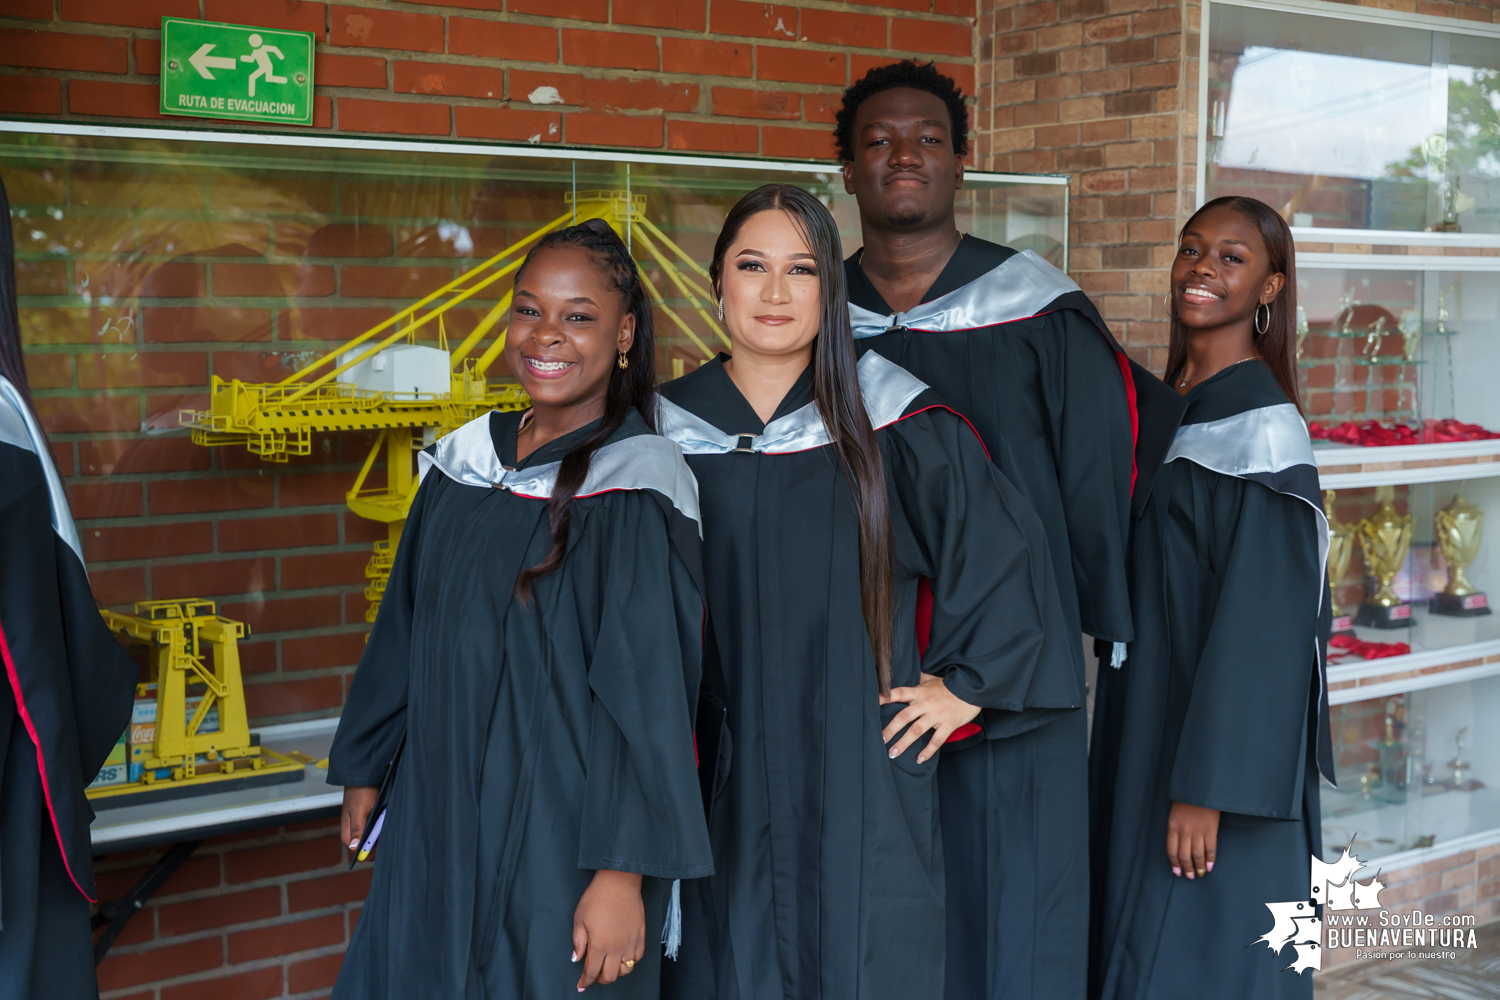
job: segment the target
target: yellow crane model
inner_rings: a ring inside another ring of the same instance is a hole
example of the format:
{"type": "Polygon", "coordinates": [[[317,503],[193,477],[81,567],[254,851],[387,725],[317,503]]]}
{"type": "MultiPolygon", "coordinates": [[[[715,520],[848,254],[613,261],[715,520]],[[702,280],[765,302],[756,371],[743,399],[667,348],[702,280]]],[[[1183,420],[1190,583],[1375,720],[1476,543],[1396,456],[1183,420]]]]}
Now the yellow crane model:
{"type": "Polygon", "coordinates": [[[680,314],[682,300],[726,346],[729,341],[707,306],[713,301],[707,272],[645,216],[646,197],[613,189],[564,194],[568,210],[513,245],[358,336],[338,351],[324,356],[275,384],[255,384],[212,377],[208,411],[183,410],[180,419],[196,443],[207,447],[244,444],[251,453],[274,463],[310,454],[313,432],[375,430],[378,435],[345,500],[353,513],[388,525],[388,539],[376,542],[366,570],[367,621],[374,621],[416,487],[414,452],[486,411],[523,409],[529,402],[517,384],[490,382],[485,375],[504,349],[507,326],[480,348],[510,312],[512,293],[508,290],[461,342],[449,349],[442,316],[519,269],[526,249],[550,231],[593,218],[604,219],[625,239],[642,270],[648,294],[665,316],[709,359],[714,353],[680,314]],[[384,486],[366,488],[367,479],[383,453],[387,472],[384,486]],[[416,331],[436,324],[438,348],[416,346],[416,331]],[[678,302],[672,305],[646,271],[661,271],[678,302]]]}
{"type": "Polygon", "coordinates": [[[237,642],[248,634],[247,625],[218,615],[213,601],[189,599],[137,602],[133,614],[100,611],[110,631],[150,647],[148,678],[136,687],[136,716],[116,747],[117,761],[109,762],[86,794],[98,808],[168,798],[193,791],[211,791],[226,787],[225,783],[274,783],[302,779],[303,763],[261,747],[249,731],[237,642]]]}

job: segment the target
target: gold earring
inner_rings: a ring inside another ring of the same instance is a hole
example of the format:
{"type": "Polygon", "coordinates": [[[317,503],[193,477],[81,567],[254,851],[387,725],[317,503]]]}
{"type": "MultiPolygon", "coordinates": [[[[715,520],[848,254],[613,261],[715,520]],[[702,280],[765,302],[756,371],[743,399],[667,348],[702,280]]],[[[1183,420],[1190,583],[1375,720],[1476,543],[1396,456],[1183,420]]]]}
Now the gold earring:
{"type": "Polygon", "coordinates": [[[624,352],[620,352],[617,359],[617,367],[621,369],[627,369],[629,365],[629,361],[628,358],[624,352]]]}

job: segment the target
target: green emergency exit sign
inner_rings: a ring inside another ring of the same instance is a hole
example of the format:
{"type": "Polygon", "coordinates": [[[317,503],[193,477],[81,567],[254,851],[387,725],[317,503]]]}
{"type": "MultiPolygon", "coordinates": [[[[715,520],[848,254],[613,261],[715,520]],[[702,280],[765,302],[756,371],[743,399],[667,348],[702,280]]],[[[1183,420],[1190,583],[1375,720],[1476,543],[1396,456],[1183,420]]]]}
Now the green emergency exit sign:
{"type": "Polygon", "coordinates": [[[160,112],[166,114],[302,125],[311,125],[313,118],[313,34],[194,20],[163,17],[160,112]]]}

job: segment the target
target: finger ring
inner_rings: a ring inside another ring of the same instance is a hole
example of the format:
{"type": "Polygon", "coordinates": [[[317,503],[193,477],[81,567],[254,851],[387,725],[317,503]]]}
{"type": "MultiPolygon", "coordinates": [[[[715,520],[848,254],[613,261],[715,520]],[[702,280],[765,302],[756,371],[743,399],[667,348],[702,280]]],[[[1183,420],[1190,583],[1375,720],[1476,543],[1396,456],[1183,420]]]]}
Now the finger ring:
{"type": "Polygon", "coordinates": [[[635,964],[635,960],[625,959],[622,964],[628,968],[633,968],[635,964]]]}

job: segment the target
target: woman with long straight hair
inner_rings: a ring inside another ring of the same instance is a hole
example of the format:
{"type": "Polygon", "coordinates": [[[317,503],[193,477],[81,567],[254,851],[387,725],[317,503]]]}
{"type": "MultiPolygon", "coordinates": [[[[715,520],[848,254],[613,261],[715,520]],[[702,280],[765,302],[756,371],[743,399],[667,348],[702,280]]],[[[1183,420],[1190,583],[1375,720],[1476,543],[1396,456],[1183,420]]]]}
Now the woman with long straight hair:
{"type": "Polygon", "coordinates": [[[1325,573],[1327,530],[1308,433],[1300,411],[1295,368],[1296,285],[1291,232],[1276,211],[1252,198],[1211,200],[1184,224],[1170,278],[1171,339],[1166,376],[1186,405],[1168,456],[1134,525],[1131,562],[1135,639],[1120,669],[1100,669],[1091,752],[1093,886],[1091,996],[1108,1000],[1162,1000],[1311,998],[1314,987],[1305,962],[1319,946],[1277,937],[1270,904],[1308,908],[1311,857],[1321,858],[1319,774],[1333,780],[1324,673],[1330,605],[1325,573]]]}
{"type": "Polygon", "coordinates": [[[934,778],[939,750],[950,737],[975,738],[980,707],[1017,709],[1061,698],[1035,670],[1042,649],[1061,621],[1040,521],[993,467],[973,430],[909,373],[873,353],[855,365],[837,227],[824,205],[793,185],[768,185],[746,195],[730,212],[717,241],[710,272],[733,349],[662,388],[661,432],[681,444],[701,489],[709,626],[698,740],[717,874],[683,887],[683,955],[667,970],[664,995],[681,1000],[869,1000],[941,996],[945,954],[943,869],[934,778]],[[933,598],[918,635],[918,590],[925,577],[933,598]]]}
{"type": "Polygon", "coordinates": [[[370,641],[356,673],[330,756],[329,781],[345,786],[342,837],[353,853],[379,837],[373,883],[333,994],[351,1000],[428,997],[548,1000],[599,986],[608,997],[655,998],[673,880],[703,877],[713,869],[695,767],[691,716],[697,702],[702,630],[696,489],[678,446],[652,432],[656,400],[651,308],[635,264],[609,225],[595,219],[542,237],[516,274],[506,358],[534,403],[525,414],[490,412],[447,435],[418,457],[422,475],[370,641]]]}

